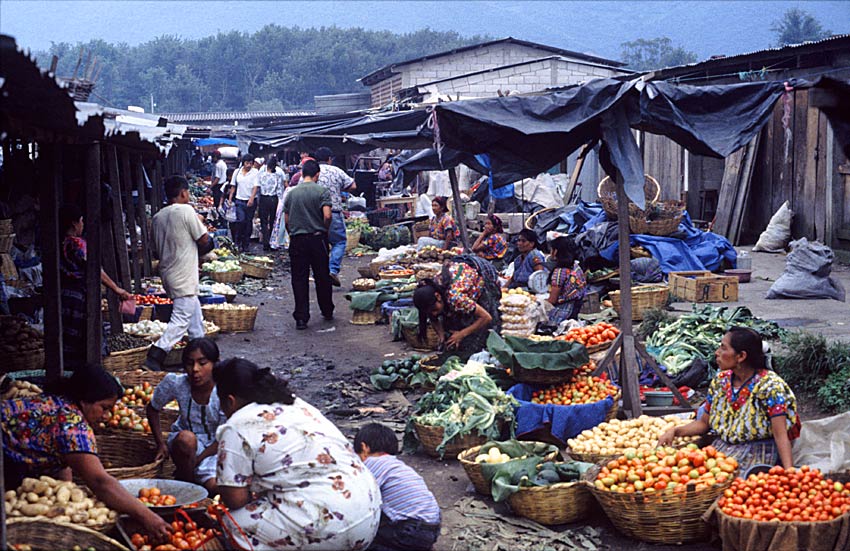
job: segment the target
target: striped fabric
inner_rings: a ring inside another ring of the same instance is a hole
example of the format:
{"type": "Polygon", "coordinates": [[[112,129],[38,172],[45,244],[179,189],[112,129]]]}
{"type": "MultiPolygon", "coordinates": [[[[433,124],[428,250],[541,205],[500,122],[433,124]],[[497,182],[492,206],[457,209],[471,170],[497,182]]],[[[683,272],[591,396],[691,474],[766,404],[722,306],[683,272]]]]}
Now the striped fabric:
{"type": "Polygon", "coordinates": [[[438,524],[441,520],[439,507],[434,497],[419,474],[396,457],[391,455],[366,457],[365,463],[376,479],[380,488],[382,499],[382,512],[393,522],[408,519],[420,520],[427,523],[438,524]]]}

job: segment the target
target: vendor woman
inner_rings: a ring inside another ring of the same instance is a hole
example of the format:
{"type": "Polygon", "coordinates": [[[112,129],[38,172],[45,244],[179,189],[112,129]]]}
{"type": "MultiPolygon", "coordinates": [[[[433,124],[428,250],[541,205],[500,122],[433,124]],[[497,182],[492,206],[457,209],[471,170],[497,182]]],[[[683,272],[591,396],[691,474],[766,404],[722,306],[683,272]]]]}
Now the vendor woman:
{"type": "Polygon", "coordinates": [[[778,375],[767,368],[761,335],[749,328],[733,327],[725,334],[715,356],[720,372],[710,384],[705,404],[700,410],[697,419],[689,424],[669,429],[659,439],[659,445],[669,445],[676,436],[702,435],[713,429],[719,437],[713,444],[718,450],[735,457],[745,471],[745,466],[757,463],[779,464],[785,468],[793,467],[791,440],[799,436],[801,424],[797,409],[796,398],[786,382],[778,375]]]}
{"type": "Polygon", "coordinates": [[[537,235],[531,230],[527,229],[522,229],[517,238],[516,243],[519,254],[514,260],[513,265],[514,269],[513,274],[508,283],[508,288],[514,288],[527,287],[529,278],[533,272],[540,271],[544,269],[545,258],[542,252],[537,248],[539,243],[537,235]]]}
{"type": "Polygon", "coordinates": [[[490,263],[480,257],[469,255],[458,255],[452,262],[445,264],[441,273],[434,279],[424,279],[414,292],[413,301],[419,313],[419,337],[424,340],[430,320],[441,344],[450,350],[457,350],[460,356],[468,356],[484,349],[490,327],[498,331],[500,327],[499,301],[501,296],[496,272],[490,263]]]}
{"type": "Polygon", "coordinates": [[[421,249],[427,246],[434,246],[440,249],[446,250],[451,248],[456,240],[458,231],[454,221],[448,211],[447,198],[437,196],[432,201],[432,208],[434,215],[429,224],[429,236],[419,238],[416,248],[421,249]]]}
{"type": "Polygon", "coordinates": [[[551,242],[551,258],[555,263],[555,267],[549,277],[550,294],[548,300],[553,307],[549,314],[549,322],[557,324],[569,319],[577,319],[586,293],[587,285],[583,271],[577,264],[576,260],[577,252],[574,241],[568,237],[560,237],[551,242]]]}
{"type": "Polygon", "coordinates": [[[44,475],[60,480],[72,481],[72,473],[84,481],[86,486],[111,509],[131,516],[156,538],[163,539],[168,536],[169,525],[124,488],[116,479],[107,473],[97,455],[96,442],[92,426],[105,418],[124,391],[117,379],[98,366],[84,366],[77,369],[69,379],[63,379],[58,393],[0,401],[0,417],[3,442],[4,480],[6,490],[13,490],[19,487],[24,478],[37,478],[44,475]]]}
{"type": "Polygon", "coordinates": [[[507,249],[507,241],[503,233],[503,227],[501,219],[497,216],[493,214],[489,214],[485,222],[483,233],[477,238],[472,247],[473,252],[482,258],[491,262],[499,261],[505,256],[507,249]]]}

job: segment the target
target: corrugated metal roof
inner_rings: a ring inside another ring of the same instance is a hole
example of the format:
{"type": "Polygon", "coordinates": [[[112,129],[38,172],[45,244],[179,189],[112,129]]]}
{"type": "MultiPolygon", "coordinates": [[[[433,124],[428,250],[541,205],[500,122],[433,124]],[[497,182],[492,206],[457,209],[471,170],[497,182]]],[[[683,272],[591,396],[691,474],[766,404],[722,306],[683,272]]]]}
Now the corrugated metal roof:
{"type": "Polygon", "coordinates": [[[302,110],[304,111],[261,111],[239,112],[199,112],[177,113],[159,113],[158,115],[166,118],[170,121],[184,123],[192,122],[233,121],[238,121],[258,119],[270,119],[308,116],[316,114],[312,111],[302,110]]]}

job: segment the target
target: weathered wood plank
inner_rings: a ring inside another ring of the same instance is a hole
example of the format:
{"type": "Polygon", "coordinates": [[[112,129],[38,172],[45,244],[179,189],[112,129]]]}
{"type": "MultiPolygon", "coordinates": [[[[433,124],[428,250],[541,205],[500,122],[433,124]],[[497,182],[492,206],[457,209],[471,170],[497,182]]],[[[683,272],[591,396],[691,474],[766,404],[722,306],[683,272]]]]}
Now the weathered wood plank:
{"type": "MultiPolygon", "coordinates": [[[[625,414],[630,418],[641,416],[641,408],[638,384],[638,375],[634,344],[632,316],[632,303],[630,259],[630,237],[628,225],[621,222],[618,226],[618,240],[619,248],[618,255],[620,274],[621,308],[620,312],[622,343],[620,358],[620,380],[623,386],[623,402],[625,414]]],[[[628,201],[620,200],[618,204],[618,220],[628,220],[628,201]]],[[[626,197],[622,175],[618,172],[616,176],[616,187],[617,197],[626,197]]]]}
{"type": "Polygon", "coordinates": [[[100,143],[86,146],[85,178],[84,178],[86,203],[85,208],[86,236],[87,242],[92,245],[87,248],[86,279],[86,362],[93,364],[100,363],[102,356],[101,352],[102,338],[101,293],[101,247],[97,245],[101,244],[101,183],[100,160],[100,143]]]}
{"type": "Polygon", "coordinates": [[[732,214],[738,191],[738,185],[745,155],[746,145],[726,157],[723,177],[718,198],[717,210],[713,227],[713,232],[724,236],[728,236],[731,225],[732,214]]]}
{"type": "Polygon", "coordinates": [[[143,272],[146,277],[152,275],[148,230],[148,218],[146,212],[146,184],[142,160],[141,156],[136,155],[133,159],[137,196],[137,221],[141,229],[141,257],[143,264],[143,272]]]}
{"type": "Polygon", "coordinates": [[[40,150],[43,166],[40,203],[42,240],[42,269],[44,308],[45,370],[48,381],[55,382],[63,376],[64,367],[62,350],[63,346],[63,335],[61,309],[61,293],[59,264],[62,235],[59,220],[59,200],[62,183],[62,148],[56,144],[44,144],[40,150]]]}
{"type": "Polygon", "coordinates": [[[129,246],[131,270],[133,281],[134,290],[137,295],[142,293],[140,261],[139,256],[140,252],[138,244],[138,235],[136,231],[136,209],[134,205],[132,194],[133,180],[129,153],[123,149],[120,154],[121,160],[121,168],[122,188],[124,196],[124,204],[130,238],[130,248],[129,246]]]}
{"type": "Polygon", "coordinates": [[[831,189],[828,185],[829,175],[832,171],[830,150],[827,140],[827,130],[828,122],[825,115],[817,108],[809,107],[813,111],[813,115],[817,120],[817,138],[818,148],[816,158],[817,168],[815,174],[815,181],[814,224],[817,239],[830,246],[831,236],[831,224],[828,223],[827,214],[831,209],[831,189]]]}
{"type": "Polygon", "coordinates": [[[113,242],[117,253],[116,263],[120,279],[115,281],[120,283],[123,289],[130,290],[131,286],[131,276],[129,258],[126,242],[126,226],[124,222],[122,192],[122,186],[119,174],[117,150],[114,145],[105,146],[106,152],[108,179],[111,188],[112,202],[112,211],[111,220],[112,224],[113,242]]]}
{"type": "MultiPolygon", "coordinates": [[[[581,147],[566,190],[563,199],[563,200],[566,205],[571,198],[580,175],[586,158],[591,149],[588,143],[581,147]]],[[[491,201],[492,205],[495,202],[491,201]]]]}
{"type": "Polygon", "coordinates": [[[741,172],[736,200],[730,221],[729,241],[734,245],[738,246],[743,222],[749,201],[752,180],[757,158],[758,148],[760,138],[757,134],[745,148],[745,157],[741,172]]]}

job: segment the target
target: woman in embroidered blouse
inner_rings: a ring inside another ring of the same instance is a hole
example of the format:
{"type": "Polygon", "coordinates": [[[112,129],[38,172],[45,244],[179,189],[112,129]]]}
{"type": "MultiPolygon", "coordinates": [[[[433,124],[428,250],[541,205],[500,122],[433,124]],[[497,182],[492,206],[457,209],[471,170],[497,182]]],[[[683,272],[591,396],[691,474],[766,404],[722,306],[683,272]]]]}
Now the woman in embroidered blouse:
{"type": "MultiPolygon", "coordinates": [[[[82,209],[75,204],[65,204],[60,209],[60,223],[63,233],[63,239],[60,258],[61,311],[63,326],[63,356],[66,369],[73,370],[85,364],[85,352],[87,337],[85,333],[86,299],[86,279],[87,245],[86,240],[82,237],[84,226],[82,209]]],[[[131,298],[131,294],[122,289],[101,269],[100,274],[101,283],[118,295],[119,299],[126,300],[131,298]]]]}
{"type": "Polygon", "coordinates": [[[212,372],[222,408],[228,417],[227,423],[219,428],[217,438],[219,443],[217,481],[222,501],[229,509],[239,528],[225,519],[225,526],[242,548],[287,550],[292,549],[358,550],[367,548],[375,537],[380,521],[381,496],[377,483],[341,432],[315,408],[292,394],[286,382],[275,377],[268,368],[261,369],[247,359],[235,358],[217,364],[212,372]]]}
{"type": "Polygon", "coordinates": [[[97,497],[113,510],[133,516],[150,533],[160,539],[168,536],[168,524],[142,504],[136,497],[127,492],[116,479],[107,473],[97,455],[96,441],[92,426],[103,420],[123,393],[123,389],[117,379],[98,366],[84,366],[77,369],[69,379],[63,379],[55,387],[56,392],[25,398],[8,399],[0,403],[0,426],[3,441],[4,481],[6,490],[13,490],[19,487],[24,478],[37,478],[43,474],[61,480],[72,481],[72,473],[81,478],[97,497]]]}
{"type": "Polygon", "coordinates": [[[531,230],[522,229],[517,238],[516,243],[519,254],[513,261],[514,271],[508,283],[508,288],[513,288],[526,287],[530,276],[533,272],[543,270],[544,268],[545,258],[542,252],[537,249],[538,243],[537,235],[531,230]]]}
{"type": "Polygon", "coordinates": [[[458,350],[460,356],[477,352],[483,348],[490,328],[500,329],[499,301],[501,296],[496,271],[490,263],[478,256],[459,255],[450,263],[445,264],[441,273],[436,279],[424,279],[414,292],[413,301],[419,313],[419,336],[424,339],[430,321],[440,341],[448,350],[458,350]]]}
{"type": "Polygon", "coordinates": [[[715,355],[720,372],[710,384],[706,401],[695,421],[665,432],[658,441],[662,445],[669,445],[675,436],[702,435],[713,429],[720,439],[714,443],[718,450],[736,457],[743,466],[751,462],[754,455],[764,456],[788,469],[793,466],[791,443],[799,434],[801,425],[795,396],[785,381],[774,372],[767,369],[761,336],[750,328],[733,327],[726,333],[715,355]]]}
{"type": "Polygon", "coordinates": [[[503,232],[502,220],[494,214],[490,214],[484,224],[484,230],[472,246],[472,250],[484,259],[492,262],[497,260],[501,260],[505,255],[507,250],[507,242],[503,232]]]}
{"type": "Polygon", "coordinates": [[[556,265],[549,277],[550,293],[548,300],[553,307],[549,314],[550,322],[556,324],[568,319],[577,319],[586,291],[587,284],[582,269],[576,264],[576,247],[572,239],[567,237],[560,237],[551,242],[552,251],[551,255],[556,265]]]}
{"type": "Polygon", "coordinates": [[[212,375],[213,366],[219,361],[219,349],[213,340],[204,337],[191,340],[183,350],[182,358],[185,374],[170,373],[157,385],[146,411],[147,416],[158,451],[158,457],[171,457],[176,469],[175,477],[179,480],[201,484],[213,495],[217,492],[215,475],[218,444],[215,438],[218,427],[226,422],[226,417],[221,410],[212,375]],[[172,399],[177,401],[180,415],[172,425],[167,442],[163,442],[160,421],[160,412],[172,399]]]}
{"type": "Polygon", "coordinates": [[[457,228],[453,219],[448,211],[447,201],[447,197],[435,197],[432,201],[432,209],[435,216],[429,221],[429,233],[428,237],[421,237],[417,243],[417,248],[421,249],[426,246],[434,246],[446,250],[450,249],[453,245],[457,236],[457,228]]]}

